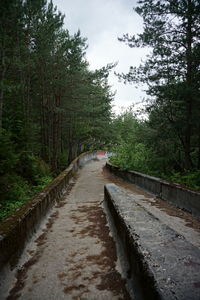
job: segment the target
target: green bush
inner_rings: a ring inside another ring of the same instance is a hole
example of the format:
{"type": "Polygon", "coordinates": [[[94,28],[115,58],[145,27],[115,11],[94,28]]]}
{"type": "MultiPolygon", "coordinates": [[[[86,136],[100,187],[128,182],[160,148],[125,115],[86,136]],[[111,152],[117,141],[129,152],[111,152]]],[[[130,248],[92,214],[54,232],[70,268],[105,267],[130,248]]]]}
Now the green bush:
{"type": "Polygon", "coordinates": [[[0,181],[1,188],[0,193],[0,199],[1,197],[0,206],[0,220],[1,220],[6,217],[13,212],[19,207],[23,205],[25,203],[38,192],[48,184],[52,181],[52,177],[48,176],[44,177],[40,177],[38,184],[34,186],[29,184],[25,179],[20,176],[15,174],[16,173],[10,173],[12,174],[7,174],[3,176],[1,176],[0,181]]]}
{"type": "Polygon", "coordinates": [[[40,182],[38,182],[38,185],[33,187],[32,191],[32,195],[36,194],[38,192],[42,189],[52,181],[52,177],[48,176],[40,178],[40,182]]]}
{"type": "Polygon", "coordinates": [[[69,153],[65,152],[61,154],[60,153],[59,160],[59,168],[57,172],[58,174],[62,171],[67,168],[68,154],[69,153]]]}
{"type": "Polygon", "coordinates": [[[190,187],[194,189],[200,190],[200,170],[195,170],[193,171],[187,172],[186,174],[182,174],[178,172],[173,172],[173,174],[169,176],[167,176],[165,177],[171,181],[190,187]]]}
{"type": "Polygon", "coordinates": [[[18,156],[15,152],[15,146],[12,140],[11,134],[10,134],[5,130],[1,130],[0,135],[1,133],[0,144],[0,175],[6,174],[16,168],[17,162],[18,164],[18,156]]]}
{"type": "Polygon", "coordinates": [[[142,172],[147,172],[149,171],[148,166],[149,158],[150,154],[148,150],[146,149],[144,144],[140,143],[134,144],[122,143],[122,144],[114,149],[113,150],[114,153],[117,153],[111,157],[110,160],[111,163],[124,169],[128,169],[137,171],[142,172]]]}
{"type": "Polygon", "coordinates": [[[4,130],[0,141],[0,187],[1,185],[0,194],[0,221],[21,206],[46,185],[52,180],[49,167],[46,163],[32,154],[28,152],[23,152],[19,154],[16,154],[16,150],[13,142],[11,136],[4,130]]]}
{"type": "Polygon", "coordinates": [[[42,177],[50,176],[50,169],[48,165],[42,160],[32,154],[33,153],[26,152],[25,151],[20,154],[18,164],[19,174],[32,184],[35,185],[40,184],[40,181],[42,177]]]}
{"type": "MultiPolygon", "coordinates": [[[[197,190],[200,190],[200,170],[189,171],[183,174],[179,172],[171,171],[163,172],[162,166],[163,158],[161,162],[159,158],[149,149],[147,149],[145,145],[141,143],[137,143],[133,144],[125,142],[113,149],[114,155],[109,159],[111,163],[123,169],[127,169],[137,171],[143,173],[145,173],[149,175],[158,177],[175,182],[197,190]]],[[[170,161],[166,160],[166,164],[170,164],[170,161]]]]}
{"type": "Polygon", "coordinates": [[[14,173],[10,173],[12,174],[6,174],[0,178],[0,183],[1,187],[0,196],[1,200],[0,205],[1,208],[0,213],[0,220],[1,220],[8,215],[14,211],[20,206],[24,204],[30,197],[30,187],[27,181],[22,178],[14,173]]]}

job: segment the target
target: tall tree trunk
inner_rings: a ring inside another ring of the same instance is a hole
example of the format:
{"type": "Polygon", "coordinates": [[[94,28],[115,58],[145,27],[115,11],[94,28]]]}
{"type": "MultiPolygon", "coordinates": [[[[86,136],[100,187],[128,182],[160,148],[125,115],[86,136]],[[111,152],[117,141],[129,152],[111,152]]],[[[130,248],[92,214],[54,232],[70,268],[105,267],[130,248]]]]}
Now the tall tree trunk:
{"type": "Polygon", "coordinates": [[[48,129],[49,125],[48,118],[48,114],[49,114],[47,105],[48,105],[46,96],[43,94],[42,98],[41,109],[41,155],[43,160],[49,163],[50,158],[49,157],[49,144],[48,129]]]}
{"type": "Polygon", "coordinates": [[[54,171],[58,171],[57,170],[59,167],[59,159],[61,148],[61,138],[60,119],[60,112],[55,109],[60,108],[61,98],[61,96],[59,95],[54,95],[54,99],[53,116],[53,144],[52,151],[53,149],[52,156],[52,167],[54,171]]]}
{"type": "Polygon", "coordinates": [[[186,80],[189,93],[189,94],[186,100],[186,122],[187,120],[185,135],[185,165],[186,169],[191,169],[193,165],[191,157],[191,142],[192,126],[191,121],[192,123],[192,106],[193,102],[192,91],[192,83],[193,85],[192,78],[192,27],[192,7],[191,0],[188,0],[187,22],[187,34],[186,39],[187,37],[187,48],[186,52],[187,66],[186,80]]]}
{"type": "Polygon", "coordinates": [[[199,123],[198,132],[198,159],[197,166],[199,170],[200,168],[200,125],[199,123]]]}
{"type": "Polygon", "coordinates": [[[4,95],[3,86],[6,72],[5,57],[4,48],[2,51],[2,57],[1,64],[2,70],[1,74],[0,87],[1,85],[0,92],[0,136],[1,134],[2,125],[3,113],[3,103],[4,95]]]}

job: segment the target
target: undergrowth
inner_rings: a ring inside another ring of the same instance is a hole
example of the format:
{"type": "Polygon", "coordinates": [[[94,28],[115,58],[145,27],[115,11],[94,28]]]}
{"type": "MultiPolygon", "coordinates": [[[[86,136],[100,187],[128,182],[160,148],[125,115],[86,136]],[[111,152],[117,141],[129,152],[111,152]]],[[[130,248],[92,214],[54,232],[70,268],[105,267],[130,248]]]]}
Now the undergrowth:
{"type": "Polygon", "coordinates": [[[10,214],[25,203],[39,191],[49,183],[53,180],[52,176],[48,165],[38,157],[29,152],[22,152],[16,155],[15,146],[9,134],[2,134],[0,142],[0,187],[1,185],[0,194],[0,221],[7,217],[10,214]]]}
{"type": "Polygon", "coordinates": [[[190,170],[182,172],[178,172],[174,170],[164,173],[163,170],[161,171],[157,167],[156,163],[152,164],[148,158],[148,152],[143,151],[141,152],[140,150],[140,155],[138,155],[137,151],[133,152],[125,152],[129,154],[128,155],[124,155],[124,153],[119,151],[118,153],[110,158],[110,162],[115,165],[123,169],[128,170],[132,170],[147,174],[148,175],[157,177],[176,183],[183,185],[186,187],[191,188],[198,191],[200,190],[200,170],[190,170]]]}

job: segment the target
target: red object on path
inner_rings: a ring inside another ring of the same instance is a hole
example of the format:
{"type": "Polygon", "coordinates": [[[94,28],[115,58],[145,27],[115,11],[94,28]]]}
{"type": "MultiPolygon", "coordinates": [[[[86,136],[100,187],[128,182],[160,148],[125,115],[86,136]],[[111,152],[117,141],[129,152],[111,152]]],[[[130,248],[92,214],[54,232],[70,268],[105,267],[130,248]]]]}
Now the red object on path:
{"type": "Polygon", "coordinates": [[[101,156],[105,156],[106,152],[104,151],[99,151],[98,150],[97,155],[101,156]]]}

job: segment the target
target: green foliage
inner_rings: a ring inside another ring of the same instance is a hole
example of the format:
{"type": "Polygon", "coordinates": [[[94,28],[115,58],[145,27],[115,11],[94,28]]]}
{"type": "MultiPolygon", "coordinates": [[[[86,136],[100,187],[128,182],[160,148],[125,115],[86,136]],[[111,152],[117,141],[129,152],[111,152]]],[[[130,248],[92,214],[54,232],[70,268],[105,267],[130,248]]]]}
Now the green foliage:
{"type": "Polygon", "coordinates": [[[163,168],[172,170],[174,168],[182,172],[186,169],[191,170],[200,168],[200,120],[199,116],[200,108],[200,94],[199,90],[200,78],[200,41],[199,37],[200,23],[200,10],[199,1],[192,0],[188,1],[179,0],[175,1],[142,0],[137,2],[137,6],[135,10],[143,19],[144,25],[142,33],[136,36],[124,35],[119,40],[126,43],[131,47],[150,47],[151,50],[149,54],[139,67],[131,66],[128,74],[118,74],[119,78],[124,80],[125,82],[146,83],[148,87],[147,93],[152,99],[148,106],[149,121],[149,127],[154,130],[153,136],[156,140],[150,144],[160,160],[163,158],[163,168]],[[174,158],[167,160],[173,165],[167,166],[166,156],[174,158]]]}
{"type": "Polygon", "coordinates": [[[149,156],[150,154],[145,147],[145,145],[141,143],[129,144],[126,143],[122,144],[117,147],[113,148],[113,153],[117,153],[111,157],[110,160],[111,163],[124,169],[134,170],[139,172],[148,173],[149,173],[148,164],[149,160],[149,156]]]}
{"type": "Polygon", "coordinates": [[[113,98],[107,79],[109,73],[115,65],[110,64],[98,70],[91,71],[85,57],[85,52],[87,48],[86,39],[82,37],[80,31],[72,35],[63,26],[64,16],[58,11],[51,1],[41,0],[36,1],[22,0],[8,1],[2,0],[0,15],[0,144],[0,182],[2,186],[0,193],[1,197],[1,219],[25,202],[47,184],[81,152],[96,146],[100,148],[108,143],[110,138],[109,127],[111,120],[111,102],[113,98]]]}
{"type": "Polygon", "coordinates": [[[200,190],[200,170],[193,170],[195,171],[191,171],[184,174],[182,174],[178,172],[172,172],[172,175],[168,176],[165,176],[165,178],[171,181],[187,186],[197,190],[200,190]]]}
{"type": "MultiPolygon", "coordinates": [[[[4,172],[1,172],[0,181],[1,190],[0,191],[0,220],[4,218],[26,202],[46,185],[52,181],[52,177],[48,165],[40,159],[37,158],[32,155],[25,153],[20,154],[22,155],[18,155],[18,160],[14,160],[15,164],[13,164],[13,156],[11,155],[12,160],[5,164],[2,159],[2,164],[4,167],[4,172]],[[12,167],[10,167],[10,163],[12,163],[12,167]]],[[[14,145],[6,139],[7,150],[13,148],[9,148],[8,145],[14,145]]]]}
{"type": "Polygon", "coordinates": [[[17,166],[19,169],[19,174],[25,178],[32,184],[39,184],[41,178],[50,176],[50,169],[48,165],[42,160],[40,158],[36,157],[31,153],[27,152],[21,152],[19,156],[19,160],[17,166]]]}
{"type": "MultiPolygon", "coordinates": [[[[173,1],[142,0],[137,2],[137,6],[135,10],[143,19],[144,25],[142,33],[136,36],[124,35],[119,40],[126,43],[131,47],[150,47],[151,50],[149,54],[139,67],[130,66],[129,74],[118,74],[118,77],[126,82],[137,83],[141,82],[147,84],[147,95],[154,98],[149,99],[146,109],[148,116],[148,120],[139,125],[140,131],[137,130],[137,126],[133,128],[126,122],[126,130],[131,132],[131,134],[124,134],[128,137],[124,138],[120,133],[121,139],[118,140],[119,146],[115,150],[117,155],[111,159],[120,166],[131,168],[142,171],[154,176],[161,177],[195,188],[200,188],[199,180],[200,160],[200,120],[199,116],[200,108],[200,95],[199,91],[200,77],[200,41],[198,33],[200,29],[200,7],[198,1],[193,0],[187,1],[173,1]]],[[[121,122],[120,118],[117,118],[117,122],[121,122]]]]}
{"type": "Polygon", "coordinates": [[[40,177],[36,186],[31,185],[22,177],[13,173],[11,173],[1,177],[0,180],[1,189],[0,194],[1,201],[0,202],[0,220],[4,219],[6,217],[20,207],[25,203],[38,192],[48,184],[52,181],[52,177],[48,176],[44,177],[40,177]]]}
{"type": "MultiPolygon", "coordinates": [[[[117,137],[113,138],[116,144],[111,150],[116,154],[109,158],[111,163],[123,169],[127,169],[136,171],[165,179],[179,183],[195,189],[200,189],[200,170],[194,170],[188,171],[184,170],[181,172],[177,170],[181,170],[180,163],[176,156],[180,155],[178,145],[174,149],[171,140],[171,133],[165,125],[162,130],[162,135],[166,134],[164,139],[158,139],[156,128],[152,127],[152,119],[142,122],[136,119],[131,109],[129,109],[117,117],[113,122],[113,128],[116,133],[117,137]]],[[[156,122],[156,126],[162,126],[162,124],[156,122]]]]}
{"type": "Polygon", "coordinates": [[[40,191],[41,190],[52,181],[52,177],[48,176],[44,177],[41,177],[38,182],[38,185],[33,187],[32,191],[33,195],[40,191]]]}
{"type": "Polygon", "coordinates": [[[28,197],[26,197],[29,190],[29,187],[28,182],[21,177],[17,175],[14,173],[9,173],[11,174],[7,174],[1,177],[1,188],[2,186],[1,193],[2,193],[1,198],[1,202],[7,201],[12,201],[13,199],[17,201],[20,199],[21,199],[23,203],[27,198],[28,197]]]}
{"type": "Polygon", "coordinates": [[[150,155],[150,150],[148,150],[146,146],[143,142],[141,136],[141,132],[144,131],[145,125],[142,121],[137,120],[133,111],[132,106],[124,112],[113,120],[113,129],[116,135],[115,140],[116,146],[114,146],[112,150],[115,154],[109,159],[112,163],[125,169],[133,169],[140,172],[148,172],[148,167],[151,154],[150,155]]]}
{"type": "Polygon", "coordinates": [[[15,152],[15,148],[14,144],[11,139],[11,134],[6,131],[7,130],[2,129],[0,133],[0,175],[2,175],[10,171],[16,167],[18,160],[18,156],[15,152]]]}
{"type": "Polygon", "coordinates": [[[22,178],[14,173],[10,173],[3,176],[1,176],[0,181],[1,188],[0,195],[1,200],[0,203],[0,220],[2,219],[14,211],[20,206],[22,205],[29,199],[30,195],[30,187],[27,181],[22,178]]]}

